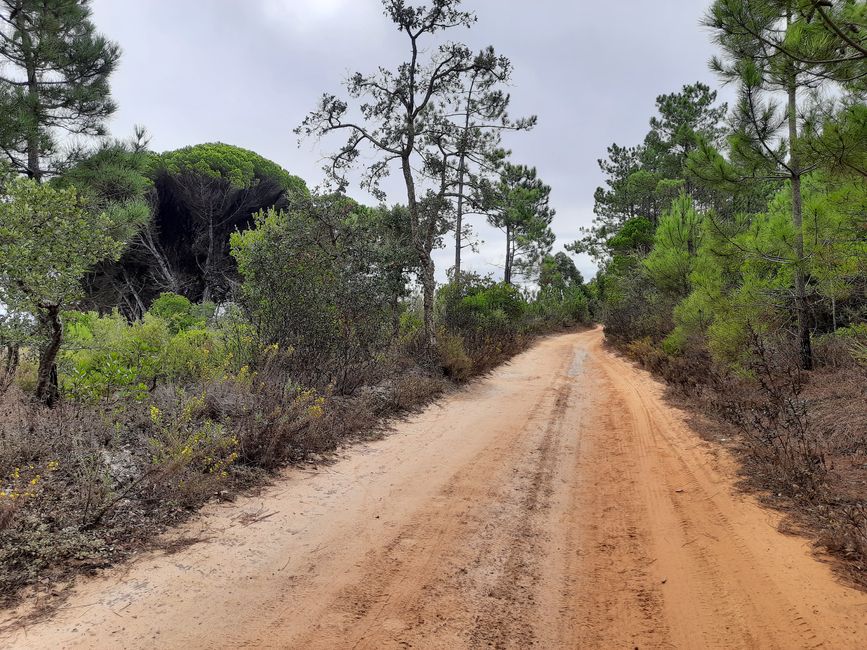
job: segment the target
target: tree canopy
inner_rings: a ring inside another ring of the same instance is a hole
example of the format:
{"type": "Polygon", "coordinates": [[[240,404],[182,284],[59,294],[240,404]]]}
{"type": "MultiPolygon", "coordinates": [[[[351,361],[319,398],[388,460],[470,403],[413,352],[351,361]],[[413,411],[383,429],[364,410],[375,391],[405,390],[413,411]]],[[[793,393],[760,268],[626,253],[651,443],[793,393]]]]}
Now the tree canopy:
{"type": "Polygon", "coordinates": [[[100,136],[106,133],[106,121],[117,108],[111,98],[108,80],[120,58],[120,47],[97,32],[92,20],[89,0],[2,0],[0,6],[0,148],[17,171],[37,180],[55,173],[67,165],[58,134],[64,132],[77,136],[100,136]]]}

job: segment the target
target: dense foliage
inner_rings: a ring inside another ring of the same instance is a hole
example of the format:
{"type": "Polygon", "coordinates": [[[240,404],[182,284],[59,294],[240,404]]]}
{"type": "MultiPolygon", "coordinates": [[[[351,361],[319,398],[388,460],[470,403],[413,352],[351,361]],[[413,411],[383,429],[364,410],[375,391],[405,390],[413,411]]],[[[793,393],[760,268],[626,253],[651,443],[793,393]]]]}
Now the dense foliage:
{"type": "Polygon", "coordinates": [[[142,133],[134,143],[117,142],[106,145],[66,173],[59,181],[82,188],[98,204],[107,201],[117,204],[146,203],[152,217],[135,235],[119,262],[99,265],[87,276],[86,283],[89,307],[108,312],[117,305],[129,318],[140,317],[161,292],[179,293],[194,301],[225,301],[239,281],[235,264],[229,253],[230,233],[252,227],[254,214],[263,209],[285,206],[291,198],[309,196],[306,184],[274,163],[248,150],[220,143],[196,145],[156,155],[146,150],[142,133]]]}

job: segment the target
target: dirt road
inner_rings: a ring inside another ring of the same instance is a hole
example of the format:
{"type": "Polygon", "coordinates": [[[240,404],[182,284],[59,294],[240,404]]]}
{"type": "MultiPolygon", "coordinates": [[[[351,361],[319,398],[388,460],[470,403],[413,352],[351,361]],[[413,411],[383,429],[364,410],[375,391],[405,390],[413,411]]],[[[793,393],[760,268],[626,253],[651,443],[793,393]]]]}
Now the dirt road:
{"type": "Polygon", "coordinates": [[[548,338],[490,376],[403,423],[385,440],[348,449],[342,461],[314,472],[294,471],[262,496],[210,507],[204,517],[181,533],[208,538],[173,555],[149,554],[128,567],[82,583],[64,608],[50,620],[22,628],[10,625],[24,610],[5,614],[0,645],[6,647],[193,648],[236,647],[337,648],[460,648],[464,647],[559,648],[867,648],[867,595],[838,584],[827,566],[812,557],[806,541],[776,532],[777,517],[734,490],[732,464],[683,424],[681,415],[662,402],[658,383],[602,348],[599,330],[548,338]]]}

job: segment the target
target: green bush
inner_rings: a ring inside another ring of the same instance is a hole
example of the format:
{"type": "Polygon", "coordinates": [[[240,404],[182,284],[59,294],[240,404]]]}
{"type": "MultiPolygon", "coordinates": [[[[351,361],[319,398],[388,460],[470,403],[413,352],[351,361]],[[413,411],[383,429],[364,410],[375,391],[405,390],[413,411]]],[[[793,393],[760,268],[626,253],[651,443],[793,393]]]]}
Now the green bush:
{"type": "Polygon", "coordinates": [[[229,356],[220,331],[203,328],[204,321],[184,298],[175,296],[162,302],[157,311],[166,314],[164,318],[149,311],[142,320],[130,323],[117,312],[102,317],[93,312],[71,312],[64,315],[67,334],[59,365],[60,380],[64,393],[72,398],[90,401],[111,398],[144,399],[159,379],[168,382],[195,382],[209,379],[226,371],[229,356]],[[198,325],[203,326],[196,329],[184,329],[198,325]]]}
{"type": "Polygon", "coordinates": [[[203,329],[207,323],[208,317],[212,315],[214,311],[213,305],[206,304],[200,305],[195,305],[186,297],[172,293],[166,292],[161,294],[152,304],[148,312],[154,316],[166,320],[172,333],[176,334],[182,331],[193,329],[203,329]]]}
{"type": "Polygon", "coordinates": [[[232,234],[232,252],[244,281],[238,296],[244,313],[253,325],[258,343],[264,347],[275,344],[294,353],[287,360],[295,377],[302,383],[319,387],[331,385],[339,392],[350,393],[360,385],[382,351],[389,347],[394,326],[393,289],[390,276],[383,271],[388,261],[370,232],[370,214],[346,197],[334,195],[299,202],[288,212],[272,210],[256,215],[256,228],[232,234]]]}
{"type": "Polygon", "coordinates": [[[519,290],[512,285],[494,282],[488,277],[484,278],[473,274],[464,274],[460,283],[451,282],[443,286],[438,293],[438,304],[441,322],[447,330],[482,335],[508,334],[519,330],[522,318],[527,308],[527,302],[519,290]]]}
{"type": "Polygon", "coordinates": [[[529,318],[528,329],[546,329],[559,328],[589,323],[591,319],[588,296],[583,284],[562,289],[554,287],[543,287],[539,292],[535,300],[528,304],[527,314],[529,318]]]}
{"type": "Polygon", "coordinates": [[[211,378],[222,373],[225,369],[227,360],[223,343],[218,334],[212,330],[200,329],[194,329],[180,332],[171,339],[163,355],[162,371],[166,377],[182,382],[194,382],[211,378]]]}
{"type": "Polygon", "coordinates": [[[417,310],[411,309],[407,309],[400,313],[399,322],[399,333],[402,339],[411,338],[421,331],[423,326],[423,320],[422,316],[417,310]]]}

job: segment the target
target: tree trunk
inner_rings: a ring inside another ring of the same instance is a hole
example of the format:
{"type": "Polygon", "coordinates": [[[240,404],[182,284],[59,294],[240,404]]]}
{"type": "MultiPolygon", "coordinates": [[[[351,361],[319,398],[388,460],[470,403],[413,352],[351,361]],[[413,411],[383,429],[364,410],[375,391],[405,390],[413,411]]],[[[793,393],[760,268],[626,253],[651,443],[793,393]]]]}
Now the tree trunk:
{"type": "Polygon", "coordinates": [[[31,38],[28,34],[28,28],[22,19],[16,26],[22,30],[22,43],[25,60],[25,66],[27,78],[27,89],[28,107],[31,113],[29,117],[32,121],[27,130],[27,176],[41,184],[43,174],[40,168],[39,127],[40,122],[39,115],[39,90],[31,38]]]}
{"type": "Polygon", "coordinates": [[[474,73],[468,90],[464,116],[465,120],[461,141],[461,146],[458,170],[458,190],[455,241],[455,282],[460,286],[461,277],[462,233],[464,186],[464,177],[465,171],[467,143],[472,107],[472,101],[476,80],[476,73],[474,73]]]}
{"type": "Polygon", "coordinates": [[[215,254],[215,240],[214,217],[213,211],[209,210],[207,222],[207,235],[208,239],[206,253],[206,257],[202,268],[203,274],[203,285],[201,301],[205,303],[210,301],[214,292],[213,265],[215,254]]]}
{"type": "Polygon", "coordinates": [[[40,328],[48,335],[48,341],[40,353],[38,370],[37,375],[36,398],[47,406],[52,407],[59,397],[58,378],[57,374],[56,361],[62,338],[62,325],[59,315],[60,305],[50,305],[40,312],[39,317],[40,328]]]}
{"type": "Polygon", "coordinates": [[[797,315],[800,365],[803,370],[811,370],[813,366],[810,329],[808,321],[805,272],[804,267],[805,258],[803,237],[802,214],[801,170],[797,147],[797,112],[796,81],[794,74],[788,88],[788,115],[792,205],[792,217],[795,235],[794,247],[795,259],[795,304],[797,315]]]}
{"type": "Polygon", "coordinates": [[[427,263],[423,263],[422,270],[423,302],[424,324],[424,334],[428,349],[430,355],[436,347],[436,335],[434,319],[435,279],[435,266],[433,261],[428,254],[427,263]]]}
{"type": "Polygon", "coordinates": [[[458,192],[456,210],[455,249],[454,281],[459,287],[461,280],[462,233],[463,204],[464,184],[464,154],[462,153],[460,157],[458,171],[458,192]]]}
{"type": "Polygon", "coordinates": [[[162,251],[158,241],[158,236],[152,231],[153,225],[148,225],[147,229],[138,236],[137,242],[148,252],[155,262],[162,278],[155,278],[161,287],[173,293],[181,294],[181,283],[168,258],[162,251]]]}
{"type": "Polygon", "coordinates": [[[512,236],[511,231],[507,226],[506,231],[506,251],[504,275],[504,282],[509,285],[511,284],[512,266],[512,236]]]}
{"type": "Polygon", "coordinates": [[[18,367],[20,359],[20,353],[19,346],[15,344],[6,345],[6,352],[2,376],[0,376],[0,393],[6,390],[12,383],[18,367]]]}
{"type": "Polygon", "coordinates": [[[423,315],[425,344],[428,354],[432,354],[436,346],[436,340],[433,314],[435,286],[434,263],[430,254],[430,248],[426,244],[428,228],[423,232],[410,161],[412,139],[402,158],[402,170],[407,192],[407,206],[410,214],[411,230],[413,245],[418,256],[421,272],[421,278],[423,290],[423,315]]]}

